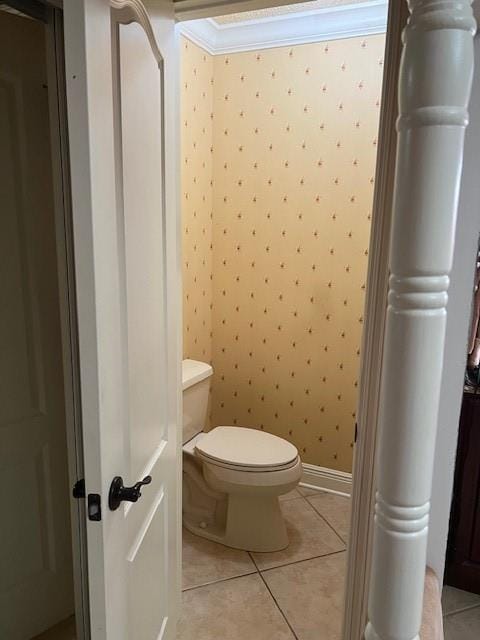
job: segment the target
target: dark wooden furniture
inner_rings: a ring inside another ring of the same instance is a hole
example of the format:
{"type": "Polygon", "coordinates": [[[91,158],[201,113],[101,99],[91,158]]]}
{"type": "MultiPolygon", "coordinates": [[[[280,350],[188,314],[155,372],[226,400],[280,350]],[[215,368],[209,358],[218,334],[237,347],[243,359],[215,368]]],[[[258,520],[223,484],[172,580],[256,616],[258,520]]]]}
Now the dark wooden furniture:
{"type": "Polygon", "coordinates": [[[445,583],[464,590],[480,594],[480,395],[466,392],[464,394],[460,420],[454,485],[446,563],[445,583]]]}

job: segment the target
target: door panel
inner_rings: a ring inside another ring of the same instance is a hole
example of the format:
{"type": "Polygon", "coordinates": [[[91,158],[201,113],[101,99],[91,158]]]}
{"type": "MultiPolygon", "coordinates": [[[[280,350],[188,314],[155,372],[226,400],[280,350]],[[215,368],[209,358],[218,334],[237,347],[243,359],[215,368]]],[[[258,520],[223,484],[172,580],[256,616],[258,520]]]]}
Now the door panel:
{"type": "Polygon", "coordinates": [[[128,552],[128,560],[130,564],[129,575],[130,588],[129,601],[131,616],[131,629],[141,629],[144,638],[163,638],[168,620],[168,575],[164,558],[167,551],[168,521],[167,498],[163,487],[160,487],[147,514],[137,529],[137,533],[128,552]]]}
{"type": "Polygon", "coordinates": [[[0,499],[2,506],[0,565],[0,637],[12,640],[27,640],[72,614],[74,610],[65,414],[56,254],[53,191],[49,135],[48,96],[44,24],[0,11],[0,256],[0,293],[2,304],[0,320],[0,499]]]}
{"type": "Polygon", "coordinates": [[[156,638],[163,635],[168,616],[165,579],[167,566],[166,547],[168,515],[166,506],[168,488],[162,481],[164,458],[168,453],[166,370],[165,227],[163,148],[163,63],[160,52],[152,47],[145,31],[137,22],[126,25],[120,23],[114,28],[112,62],[114,75],[115,133],[114,137],[117,171],[117,206],[119,237],[119,256],[123,272],[120,279],[122,309],[126,323],[123,327],[124,362],[126,366],[128,414],[124,437],[129,478],[134,481],[151,474],[153,483],[144,488],[141,502],[136,504],[125,502],[123,506],[128,532],[128,543],[130,628],[142,633],[144,638],[156,638]],[[145,92],[145,86],[149,89],[148,99],[138,100],[145,92]]]}
{"type": "Polygon", "coordinates": [[[166,361],[165,340],[165,293],[164,289],[165,269],[164,234],[165,222],[163,158],[163,85],[162,80],[163,60],[157,60],[143,28],[137,23],[118,26],[113,62],[118,78],[114,92],[114,101],[118,111],[115,141],[116,154],[122,155],[116,162],[122,169],[117,174],[117,188],[119,227],[122,243],[119,250],[124,272],[122,276],[122,297],[126,322],[124,329],[129,395],[128,420],[126,438],[130,456],[130,472],[133,477],[139,477],[149,465],[152,454],[166,435],[165,390],[166,361]],[[149,100],[139,100],[143,87],[150,87],[149,100]]]}
{"type": "Polygon", "coordinates": [[[67,91],[72,187],[85,462],[86,492],[101,495],[102,520],[87,522],[92,640],[174,640],[179,596],[179,531],[180,408],[178,312],[178,221],[176,205],[176,134],[175,103],[176,49],[172,1],[158,0],[153,4],[153,23],[139,0],[80,0],[64,5],[67,91]],[[125,486],[132,485],[150,474],[153,481],[142,488],[138,502],[122,502],[117,510],[109,510],[108,495],[113,477],[122,475],[125,486]]]}

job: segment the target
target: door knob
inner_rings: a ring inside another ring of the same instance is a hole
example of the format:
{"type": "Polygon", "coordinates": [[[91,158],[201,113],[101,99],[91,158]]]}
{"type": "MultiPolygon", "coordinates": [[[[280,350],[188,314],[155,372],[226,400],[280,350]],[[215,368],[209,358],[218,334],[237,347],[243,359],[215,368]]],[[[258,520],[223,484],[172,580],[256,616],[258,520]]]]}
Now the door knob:
{"type": "Polygon", "coordinates": [[[150,484],[152,480],[152,477],[148,475],[142,480],[136,483],[131,487],[125,487],[123,484],[123,478],[120,476],[116,476],[112,481],[109,492],[109,501],[108,501],[110,510],[116,510],[122,501],[137,502],[141,495],[141,490],[142,486],[150,484]]]}

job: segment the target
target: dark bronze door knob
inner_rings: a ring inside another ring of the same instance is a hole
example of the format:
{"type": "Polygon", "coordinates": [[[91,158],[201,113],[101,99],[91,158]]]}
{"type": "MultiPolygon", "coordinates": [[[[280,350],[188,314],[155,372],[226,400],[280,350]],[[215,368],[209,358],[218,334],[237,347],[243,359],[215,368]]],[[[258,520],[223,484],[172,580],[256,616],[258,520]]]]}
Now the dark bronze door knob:
{"type": "Polygon", "coordinates": [[[143,480],[136,483],[131,487],[125,487],[123,484],[123,478],[120,476],[116,476],[111,483],[109,494],[109,506],[110,510],[117,510],[122,501],[137,502],[141,495],[141,490],[142,486],[150,484],[152,480],[152,476],[146,476],[143,480]]]}

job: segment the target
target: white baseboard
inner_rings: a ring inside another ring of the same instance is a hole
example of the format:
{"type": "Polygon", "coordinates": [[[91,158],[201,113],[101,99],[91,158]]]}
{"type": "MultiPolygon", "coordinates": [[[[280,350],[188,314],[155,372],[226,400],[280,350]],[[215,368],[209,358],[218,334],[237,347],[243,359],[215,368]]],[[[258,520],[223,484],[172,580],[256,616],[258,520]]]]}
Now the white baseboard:
{"type": "Polygon", "coordinates": [[[306,463],[303,463],[303,471],[302,478],[300,482],[300,486],[348,496],[351,496],[352,486],[352,474],[306,463]]]}

